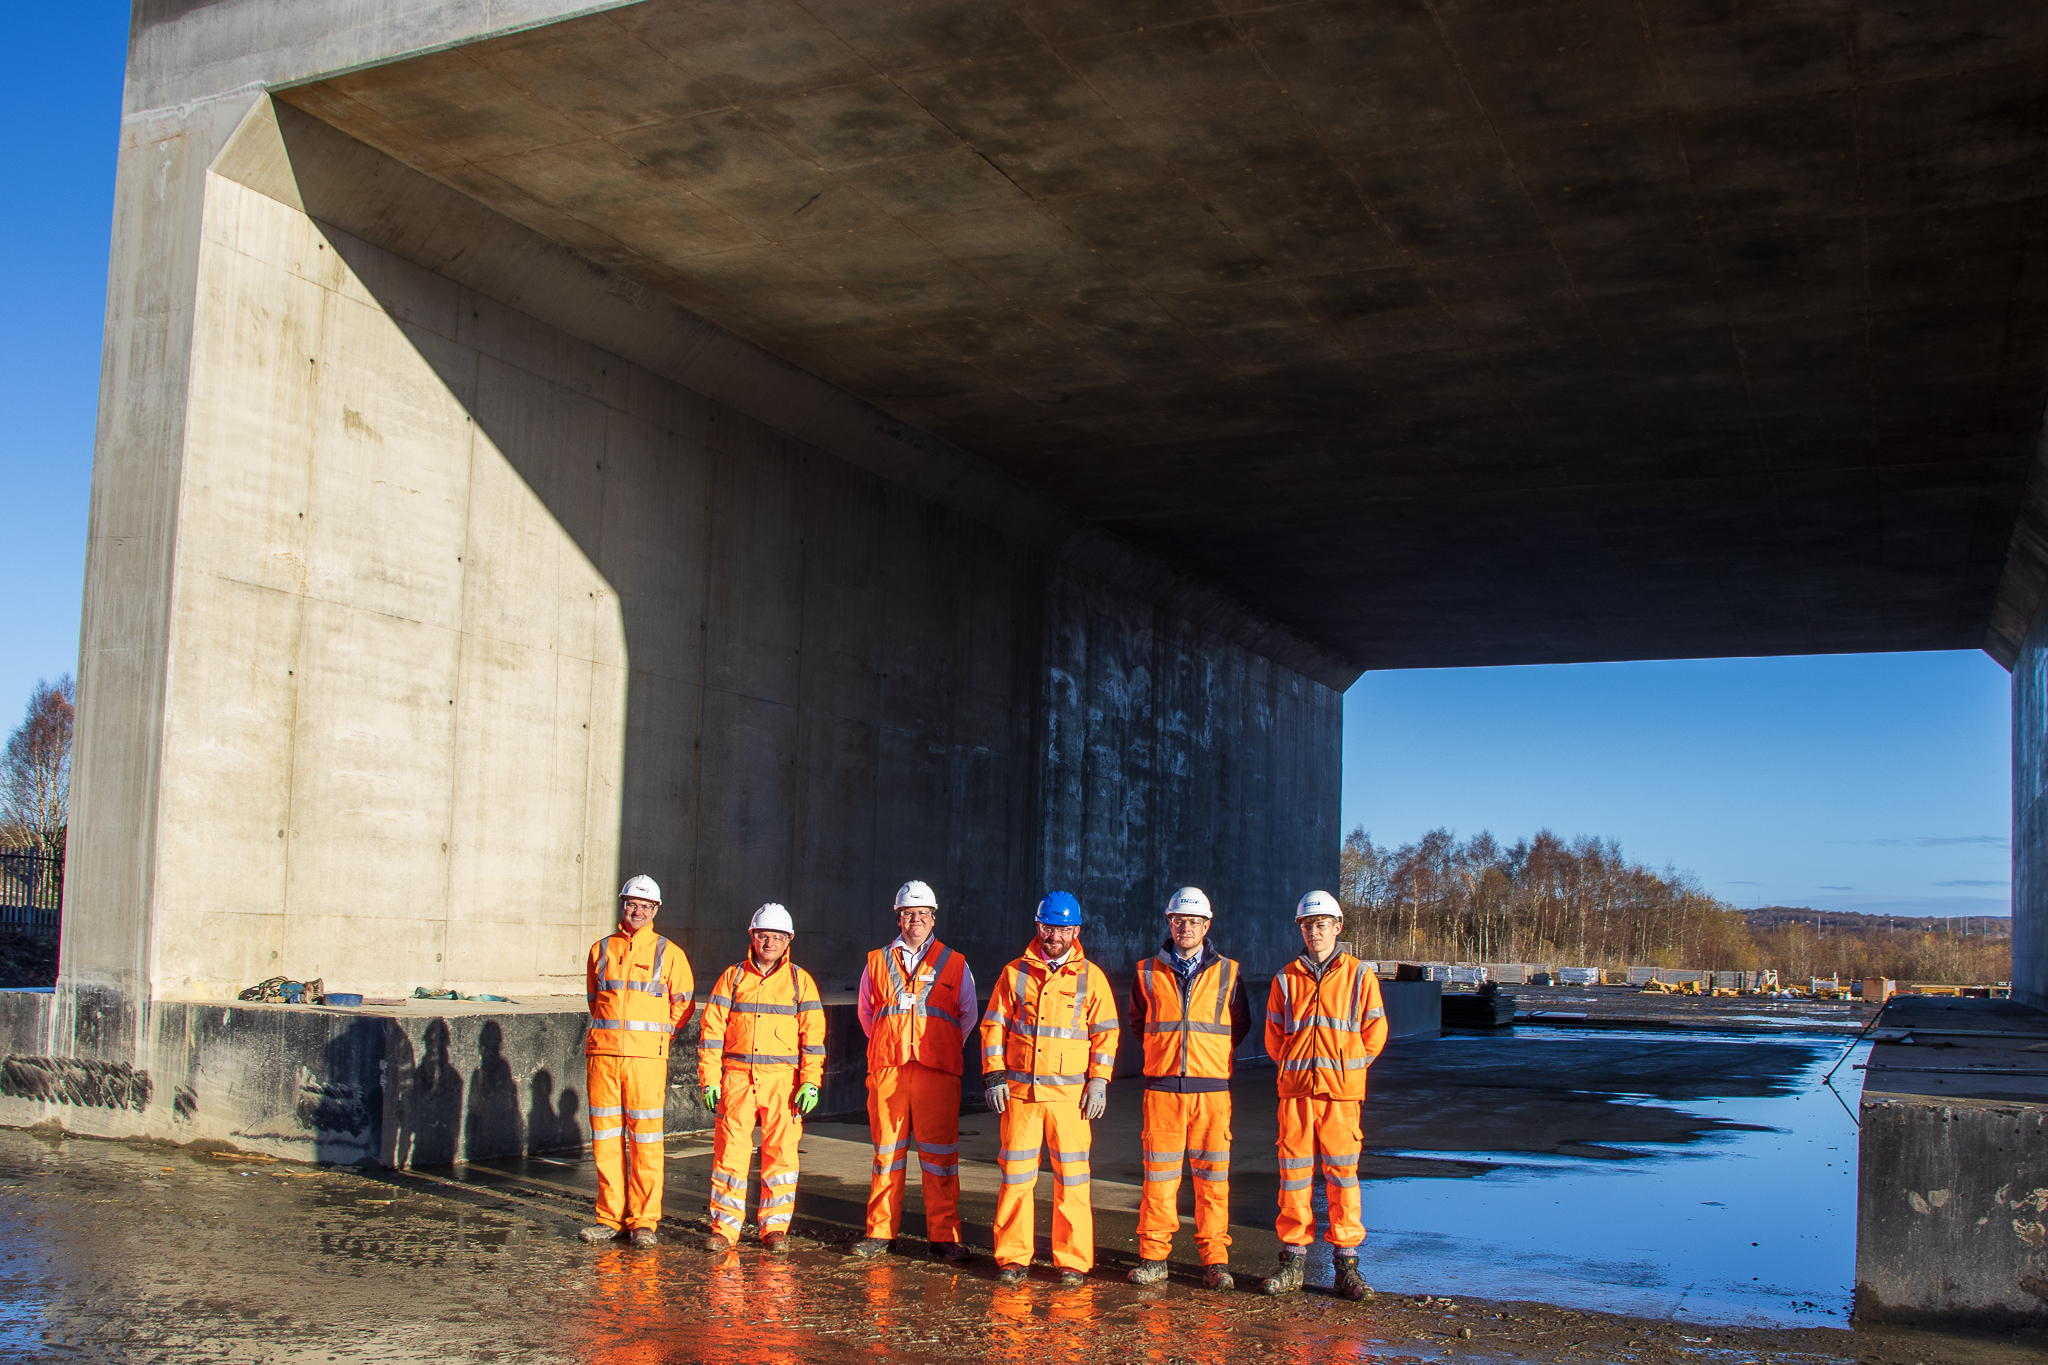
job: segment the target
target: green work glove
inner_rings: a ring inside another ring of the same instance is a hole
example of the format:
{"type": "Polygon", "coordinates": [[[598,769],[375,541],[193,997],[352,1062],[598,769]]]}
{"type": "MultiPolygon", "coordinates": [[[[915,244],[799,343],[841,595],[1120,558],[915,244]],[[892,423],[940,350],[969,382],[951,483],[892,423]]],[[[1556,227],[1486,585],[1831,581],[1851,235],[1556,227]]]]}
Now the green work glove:
{"type": "Polygon", "coordinates": [[[703,1086],[702,1093],[702,1101],[705,1108],[714,1112],[718,1109],[721,1092],[720,1086],[716,1084],[703,1086]]]}
{"type": "Polygon", "coordinates": [[[796,1092],[794,1098],[795,1107],[799,1114],[807,1115],[813,1111],[819,1102],[820,1092],[818,1086],[806,1084],[800,1087],[796,1092]]]}

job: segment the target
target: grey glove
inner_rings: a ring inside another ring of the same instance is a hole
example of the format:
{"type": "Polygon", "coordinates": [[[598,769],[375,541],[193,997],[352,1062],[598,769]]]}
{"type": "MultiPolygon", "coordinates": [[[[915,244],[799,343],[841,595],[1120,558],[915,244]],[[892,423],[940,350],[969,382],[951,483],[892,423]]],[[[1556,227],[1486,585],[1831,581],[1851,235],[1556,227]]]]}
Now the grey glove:
{"type": "Polygon", "coordinates": [[[989,1085],[985,1090],[985,1100],[990,1110],[999,1115],[1005,1111],[1009,1096],[1008,1082],[1004,1081],[989,1085]]]}
{"type": "Polygon", "coordinates": [[[1081,1107],[1083,1117],[1091,1121],[1101,1118],[1106,1109],[1106,1080],[1099,1078],[1087,1080],[1081,1107]]]}

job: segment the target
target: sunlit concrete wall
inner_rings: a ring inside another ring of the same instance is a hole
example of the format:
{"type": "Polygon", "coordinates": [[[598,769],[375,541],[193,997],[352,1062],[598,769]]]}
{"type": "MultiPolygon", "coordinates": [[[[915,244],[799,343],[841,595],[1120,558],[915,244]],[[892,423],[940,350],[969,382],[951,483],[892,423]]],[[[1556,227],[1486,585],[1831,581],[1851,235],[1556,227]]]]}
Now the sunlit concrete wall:
{"type": "Polygon", "coordinates": [[[2048,605],[2037,610],[2012,667],[2012,772],[2013,794],[2012,847],[2013,982],[2015,998],[2048,1009],[2048,605]]]}

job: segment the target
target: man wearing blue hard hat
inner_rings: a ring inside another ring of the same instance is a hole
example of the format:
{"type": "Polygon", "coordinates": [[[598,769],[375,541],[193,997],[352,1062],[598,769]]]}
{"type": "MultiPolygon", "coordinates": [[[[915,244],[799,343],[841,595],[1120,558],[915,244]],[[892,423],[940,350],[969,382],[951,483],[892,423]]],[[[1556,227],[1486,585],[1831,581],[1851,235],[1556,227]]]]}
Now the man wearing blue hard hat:
{"type": "Polygon", "coordinates": [[[1082,919],[1079,904],[1070,893],[1055,890],[1041,901],[1036,914],[1036,938],[1024,955],[1010,963],[998,977],[980,1027],[987,1103],[1000,1117],[999,1164],[1002,1174],[995,1224],[995,1246],[1001,1283],[1014,1286],[1025,1278],[1035,1244],[1035,1190],[1041,1147],[1049,1147],[1055,1184],[1051,1244],[1062,1287],[1079,1287],[1092,1267],[1094,1250],[1090,1189],[1091,1121],[1103,1115],[1120,1030],[1109,982],[1100,968],[1086,959],[1078,940],[1082,919]]]}

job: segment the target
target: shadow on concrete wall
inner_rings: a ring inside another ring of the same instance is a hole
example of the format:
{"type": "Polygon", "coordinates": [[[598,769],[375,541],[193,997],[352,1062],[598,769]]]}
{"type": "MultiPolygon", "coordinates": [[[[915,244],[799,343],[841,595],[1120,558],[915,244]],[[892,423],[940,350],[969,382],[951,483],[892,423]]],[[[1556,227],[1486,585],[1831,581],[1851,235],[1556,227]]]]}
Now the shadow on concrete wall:
{"type": "Polygon", "coordinates": [[[585,1138],[577,1116],[580,1103],[578,1091],[572,1087],[563,1086],[558,1102],[554,1097],[555,1080],[551,1072],[544,1068],[535,1072],[530,1081],[530,1103],[526,1121],[525,1150],[530,1153],[543,1153],[580,1150],[585,1138]]]}
{"type": "MultiPolygon", "coordinates": [[[[443,1165],[453,1161],[457,1153],[463,1104],[464,1080],[451,1059],[452,1036],[447,1020],[436,1018],[427,1025],[422,1040],[422,1055],[411,1071],[410,1084],[393,1139],[393,1155],[388,1164],[398,1167],[443,1165]]],[[[393,1046],[407,1037],[402,1030],[393,1029],[393,1046]]],[[[387,1075],[397,1074],[398,1066],[387,1068],[387,1075]]]]}
{"type": "Polygon", "coordinates": [[[523,1152],[527,1150],[517,1083],[510,1064],[503,1054],[504,1039],[502,1026],[495,1019],[483,1025],[478,1036],[478,1065],[470,1074],[464,1135],[466,1152],[498,1151],[523,1152]]]}

